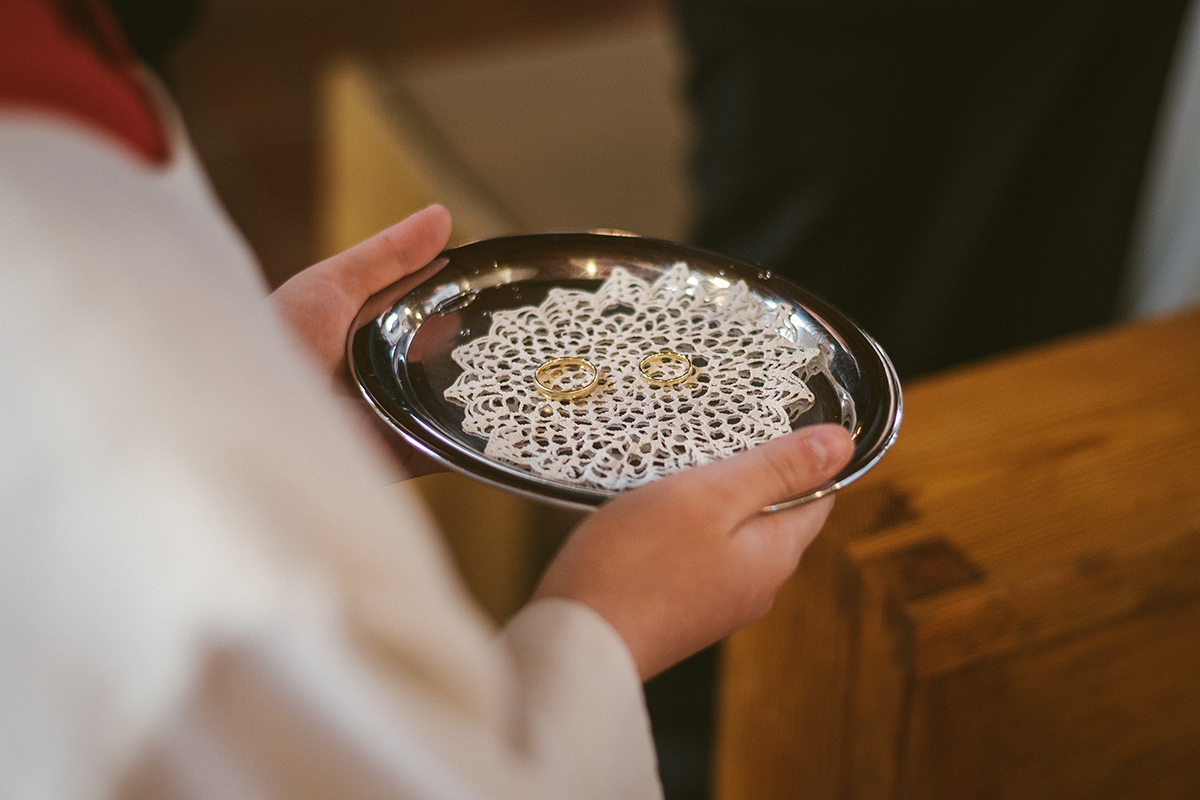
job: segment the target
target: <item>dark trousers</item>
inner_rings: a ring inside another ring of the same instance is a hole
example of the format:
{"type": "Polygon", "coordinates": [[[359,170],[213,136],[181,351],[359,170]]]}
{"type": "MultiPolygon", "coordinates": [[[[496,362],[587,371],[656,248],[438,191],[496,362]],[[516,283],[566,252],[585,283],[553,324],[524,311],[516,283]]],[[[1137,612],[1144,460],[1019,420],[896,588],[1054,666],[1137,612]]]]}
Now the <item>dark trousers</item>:
{"type": "Polygon", "coordinates": [[[676,0],[680,28],[692,60],[689,94],[698,128],[693,170],[700,204],[692,238],[698,245],[763,266],[830,300],[877,338],[906,377],[1106,323],[1114,318],[1133,214],[1158,107],[1186,0],[1009,0],[995,4],[944,0],[813,2],[777,0],[676,0]]]}

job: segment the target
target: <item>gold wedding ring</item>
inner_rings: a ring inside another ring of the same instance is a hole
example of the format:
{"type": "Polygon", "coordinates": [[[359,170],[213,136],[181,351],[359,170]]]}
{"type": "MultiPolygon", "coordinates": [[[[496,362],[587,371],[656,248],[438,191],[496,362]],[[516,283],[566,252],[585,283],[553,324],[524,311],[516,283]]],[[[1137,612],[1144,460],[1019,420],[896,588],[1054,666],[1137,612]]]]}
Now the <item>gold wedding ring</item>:
{"type": "Polygon", "coordinates": [[[685,355],[666,349],[649,355],[642,359],[638,366],[638,371],[647,383],[656,388],[666,388],[684,383],[694,374],[694,368],[690,359],[685,355]],[[673,367],[668,371],[663,368],[668,366],[673,367]]]}
{"type": "Polygon", "coordinates": [[[547,360],[537,367],[534,374],[534,380],[539,394],[550,400],[574,400],[587,396],[598,386],[598,368],[583,357],[556,357],[547,360]],[[570,389],[555,388],[551,383],[560,383],[556,380],[572,375],[579,372],[588,379],[587,384],[570,389]]]}

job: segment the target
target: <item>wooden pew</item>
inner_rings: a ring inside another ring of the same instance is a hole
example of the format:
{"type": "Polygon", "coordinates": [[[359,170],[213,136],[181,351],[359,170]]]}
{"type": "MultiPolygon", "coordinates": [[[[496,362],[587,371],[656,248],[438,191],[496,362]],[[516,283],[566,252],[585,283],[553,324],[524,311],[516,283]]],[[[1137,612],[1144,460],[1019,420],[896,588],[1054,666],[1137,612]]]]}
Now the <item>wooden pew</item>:
{"type": "Polygon", "coordinates": [[[724,650],[718,716],[716,787],[719,800],[894,798],[1156,798],[1200,798],[1200,311],[1168,320],[1122,327],[939,376],[906,386],[905,417],[896,446],[872,473],[840,494],[833,516],[766,618],[731,639],[724,650]]]}

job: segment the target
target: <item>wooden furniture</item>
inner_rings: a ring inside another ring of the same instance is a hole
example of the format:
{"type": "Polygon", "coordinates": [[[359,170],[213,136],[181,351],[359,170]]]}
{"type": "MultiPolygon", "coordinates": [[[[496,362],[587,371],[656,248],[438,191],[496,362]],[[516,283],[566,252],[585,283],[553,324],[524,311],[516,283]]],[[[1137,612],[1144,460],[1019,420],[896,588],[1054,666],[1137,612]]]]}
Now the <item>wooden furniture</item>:
{"type": "Polygon", "coordinates": [[[671,20],[663,14],[651,14],[587,32],[436,59],[378,60],[348,59],[332,63],[323,71],[320,88],[321,167],[321,250],[336,253],[347,239],[355,242],[433,201],[447,205],[455,220],[454,243],[513,233],[614,228],[669,240],[685,236],[690,202],[687,172],[690,126],[679,88],[683,81],[684,58],[676,42],[671,20]]]}
{"type": "Polygon", "coordinates": [[[719,800],[894,798],[1200,798],[1200,311],[1165,321],[1119,328],[940,376],[906,387],[905,417],[897,444],[872,473],[840,495],[829,523],[766,618],[727,642],[720,692],[716,787],[719,800]]]}

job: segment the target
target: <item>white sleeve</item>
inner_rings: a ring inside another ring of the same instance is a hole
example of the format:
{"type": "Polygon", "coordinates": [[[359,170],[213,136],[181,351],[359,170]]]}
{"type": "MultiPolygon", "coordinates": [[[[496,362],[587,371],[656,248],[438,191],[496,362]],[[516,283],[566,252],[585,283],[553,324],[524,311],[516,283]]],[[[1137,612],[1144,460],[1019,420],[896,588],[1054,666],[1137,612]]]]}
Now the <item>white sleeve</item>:
{"type": "Polygon", "coordinates": [[[165,170],[143,166],[108,144],[58,123],[0,113],[0,652],[0,796],[37,798],[158,797],[654,798],[661,795],[637,672],[619,636],[589,608],[562,600],[534,603],[498,632],[468,599],[417,501],[387,490],[390,474],[266,310],[253,261],[216,206],[178,128],[176,158],[165,170]]]}
{"type": "Polygon", "coordinates": [[[585,605],[569,600],[547,599],[528,605],[507,626],[504,633],[522,681],[528,688],[523,708],[529,737],[526,747],[535,758],[548,764],[571,765],[557,796],[645,798],[661,794],[637,669],[624,642],[606,620],[585,605]],[[586,761],[579,760],[576,754],[591,753],[586,761]],[[569,785],[582,779],[583,787],[569,785]]]}
{"type": "Polygon", "coordinates": [[[411,676],[380,674],[346,659],[354,648],[333,646],[324,636],[339,636],[332,628],[315,637],[312,627],[282,629],[214,651],[191,695],[166,718],[121,785],[122,798],[141,800],[300,797],[387,798],[622,798],[661,798],[637,676],[622,641],[594,611],[568,601],[538,601],[516,617],[501,636],[502,648],[512,655],[513,679],[507,712],[489,722],[486,714],[454,702],[411,676]]]}

